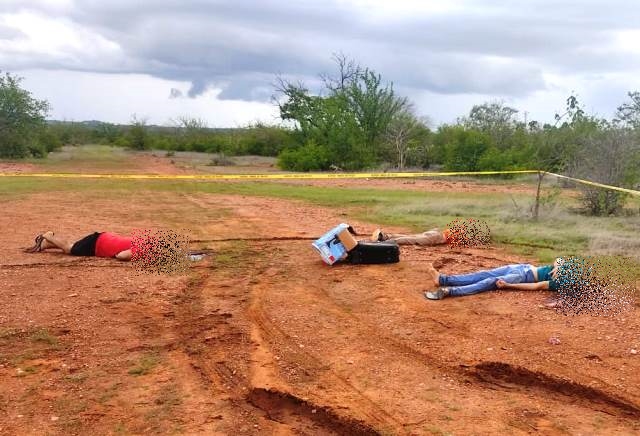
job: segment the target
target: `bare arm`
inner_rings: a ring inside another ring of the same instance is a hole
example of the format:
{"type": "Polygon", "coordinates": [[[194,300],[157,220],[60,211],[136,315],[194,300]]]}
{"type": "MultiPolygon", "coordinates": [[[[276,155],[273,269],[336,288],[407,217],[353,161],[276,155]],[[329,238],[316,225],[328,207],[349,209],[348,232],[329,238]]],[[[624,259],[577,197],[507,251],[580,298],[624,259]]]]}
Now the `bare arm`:
{"type": "Polygon", "coordinates": [[[115,256],[118,260],[127,261],[131,260],[132,256],[132,252],[131,249],[127,249],[129,250],[122,251],[120,252],[115,256]]]}
{"type": "Polygon", "coordinates": [[[501,289],[527,290],[549,290],[549,282],[545,281],[534,283],[525,283],[511,284],[506,282],[502,280],[498,280],[496,286],[501,289]]]}

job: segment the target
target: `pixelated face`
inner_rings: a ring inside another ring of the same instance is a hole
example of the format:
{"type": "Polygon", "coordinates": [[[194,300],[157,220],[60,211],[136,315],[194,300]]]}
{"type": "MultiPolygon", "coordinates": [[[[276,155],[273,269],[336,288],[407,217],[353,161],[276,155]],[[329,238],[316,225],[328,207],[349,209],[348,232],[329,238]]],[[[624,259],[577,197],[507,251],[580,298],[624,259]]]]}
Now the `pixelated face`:
{"type": "Polygon", "coordinates": [[[445,232],[445,237],[448,244],[451,248],[468,248],[485,247],[489,245],[491,240],[490,230],[486,222],[471,218],[463,220],[456,219],[448,224],[445,232]]]}
{"type": "Polygon", "coordinates": [[[625,273],[629,266],[628,262],[622,258],[614,259],[582,258],[574,256],[561,260],[557,268],[558,294],[563,303],[560,307],[563,314],[574,314],[587,313],[593,315],[614,315],[630,309],[634,300],[635,286],[625,273]]]}
{"type": "Polygon", "coordinates": [[[189,241],[187,236],[176,232],[172,230],[156,230],[144,229],[135,231],[132,233],[132,263],[135,268],[141,272],[148,272],[160,274],[180,274],[185,272],[188,266],[187,261],[188,247],[189,241]]]}

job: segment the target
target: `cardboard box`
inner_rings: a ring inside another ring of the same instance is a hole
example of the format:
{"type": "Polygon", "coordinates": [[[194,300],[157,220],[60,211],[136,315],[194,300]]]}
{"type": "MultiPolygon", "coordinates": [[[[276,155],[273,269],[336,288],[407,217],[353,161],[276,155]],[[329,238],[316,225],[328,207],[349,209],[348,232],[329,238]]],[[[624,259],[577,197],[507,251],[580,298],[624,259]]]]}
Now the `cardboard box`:
{"type": "Polygon", "coordinates": [[[348,224],[341,223],[329,231],[311,244],[318,252],[325,263],[332,265],[341,260],[346,258],[349,250],[354,248],[357,244],[357,242],[349,232],[348,229],[348,224]]]}
{"type": "Polygon", "coordinates": [[[351,249],[355,248],[358,242],[357,241],[354,237],[349,231],[348,229],[343,229],[337,236],[340,241],[345,247],[347,251],[347,252],[353,250],[351,249]]]}

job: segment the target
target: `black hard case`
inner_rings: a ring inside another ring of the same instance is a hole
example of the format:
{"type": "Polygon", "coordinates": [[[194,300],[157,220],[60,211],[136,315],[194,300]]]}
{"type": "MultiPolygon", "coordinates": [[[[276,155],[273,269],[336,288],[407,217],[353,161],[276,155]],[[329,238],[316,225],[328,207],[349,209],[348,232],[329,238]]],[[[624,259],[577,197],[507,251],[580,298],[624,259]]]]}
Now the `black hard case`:
{"type": "Polygon", "coordinates": [[[399,245],[395,242],[364,242],[360,241],[349,253],[345,261],[352,264],[378,264],[395,263],[399,262],[399,245]]]}

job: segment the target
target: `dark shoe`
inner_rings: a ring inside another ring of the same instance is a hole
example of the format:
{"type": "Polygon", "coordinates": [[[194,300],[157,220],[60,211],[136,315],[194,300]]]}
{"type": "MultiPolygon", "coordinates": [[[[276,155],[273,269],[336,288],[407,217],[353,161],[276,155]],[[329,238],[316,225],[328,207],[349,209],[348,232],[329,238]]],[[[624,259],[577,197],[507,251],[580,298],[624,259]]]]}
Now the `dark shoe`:
{"type": "Polygon", "coordinates": [[[445,287],[441,288],[440,288],[433,292],[426,291],[424,294],[425,298],[429,299],[430,300],[440,300],[449,296],[450,292],[449,288],[443,288],[445,287]]]}
{"type": "Polygon", "coordinates": [[[383,240],[382,237],[383,234],[381,229],[376,229],[372,234],[371,240],[374,241],[380,242],[383,240]]]}
{"type": "Polygon", "coordinates": [[[40,234],[35,238],[34,242],[35,242],[34,246],[30,247],[25,250],[28,253],[33,253],[42,251],[42,244],[44,240],[44,238],[42,234],[40,234]]]}

